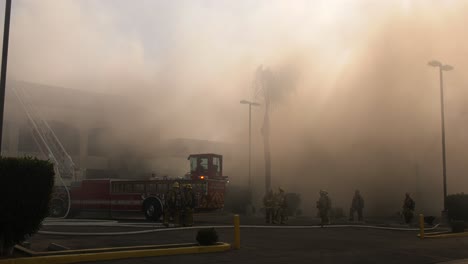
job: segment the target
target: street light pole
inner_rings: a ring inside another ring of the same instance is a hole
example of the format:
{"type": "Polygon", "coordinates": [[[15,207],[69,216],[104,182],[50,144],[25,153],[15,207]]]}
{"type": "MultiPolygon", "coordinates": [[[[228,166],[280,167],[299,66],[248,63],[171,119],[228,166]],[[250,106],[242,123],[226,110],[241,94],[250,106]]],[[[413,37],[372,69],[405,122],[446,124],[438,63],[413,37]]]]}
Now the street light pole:
{"type": "Polygon", "coordinates": [[[443,72],[442,67],[439,67],[440,77],[440,85],[441,113],[441,126],[442,132],[441,130],[442,140],[442,151],[443,173],[443,188],[444,206],[443,208],[445,212],[446,210],[447,189],[446,174],[446,155],[445,134],[445,124],[444,103],[443,82],[443,72]]]}
{"type": "Polygon", "coordinates": [[[444,108],[444,104],[443,81],[443,71],[448,71],[453,70],[453,67],[449,65],[444,65],[440,62],[435,60],[428,62],[428,65],[434,67],[438,67],[439,69],[440,83],[441,117],[441,121],[442,149],[442,154],[443,176],[443,206],[444,212],[447,210],[446,205],[447,195],[447,191],[446,168],[446,156],[445,133],[445,125],[444,108]]]}
{"type": "Polygon", "coordinates": [[[249,106],[249,143],[248,168],[248,181],[249,191],[251,191],[251,110],[252,106],[257,106],[261,105],[255,102],[251,102],[246,100],[243,100],[239,102],[242,104],[248,104],[249,106]]]}
{"type": "Polygon", "coordinates": [[[3,41],[2,60],[1,64],[0,85],[0,155],[1,157],[2,143],[3,130],[4,110],[5,96],[6,84],[7,62],[8,51],[9,37],[10,22],[11,6],[11,0],[6,0],[4,28],[3,41]]]}
{"type": "Polygon", "coordinates": [[[249,104],[249,153],[248,158],[249,160],[248,165],[249,169],[248,176],[248,182],[249,190],[251,190],[251,112],[252,104],[249,104]]]}

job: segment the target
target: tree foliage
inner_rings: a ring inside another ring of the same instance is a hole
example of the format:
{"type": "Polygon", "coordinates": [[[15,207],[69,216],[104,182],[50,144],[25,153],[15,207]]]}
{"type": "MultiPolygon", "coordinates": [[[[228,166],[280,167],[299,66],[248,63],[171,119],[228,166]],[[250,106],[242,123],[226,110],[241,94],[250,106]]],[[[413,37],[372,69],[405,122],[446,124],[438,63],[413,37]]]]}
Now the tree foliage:
{"type": "Polygon", "coordinates": [[[253,88],[254,98],[265,104],[266,99],[274,105],[279,104],[286,100],[289,96],[295,92],[297,85],[299,77],[299,73],[297,68],[292,65],[284,65],[273,71],[268,68],[264,68],[263,66],[259,66],[256,71],[254,80],[253,84],[253,88]]]}
{"type": "Polygon", "coordinates": [[[18,243],[24,241],[26,237],[38,231],[44,218],[48,216],[49,210],[49,203],[54,183],[54,168],[51,162],[28,157],[22,158],[12,158],[0,157],[0,249],[1,253],[18,243]]]}

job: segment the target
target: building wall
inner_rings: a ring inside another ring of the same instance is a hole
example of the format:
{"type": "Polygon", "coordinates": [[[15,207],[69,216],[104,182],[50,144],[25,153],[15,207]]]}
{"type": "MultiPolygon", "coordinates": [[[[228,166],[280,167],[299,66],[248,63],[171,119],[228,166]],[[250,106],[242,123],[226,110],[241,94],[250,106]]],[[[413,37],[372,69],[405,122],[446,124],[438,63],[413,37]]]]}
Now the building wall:
{"type": "Polygon", "coordinates": [[[7,87],[5,109],[5,122],[2,153],[5,156],[35,156],[46,160],[47,156],[41,153],[32,135],[33,126],[26,113],[25,108],[39,115],[47,122],[75,163],[86,176],[86,171],[92,171],[93,177],[98,177],[95,172],[102,172],[102,175],[110,175],[109,170],[118,170],[118,166],[111,167],[111,160],[114,155],[120,155],[119,151],[124,152],[126,150],[120,150],[118,144],[102,143],[106,137],[120,125],[115,117],[122,113],[128,114],[134,111],[136,115],[140,109],[134,109],[131,105],[127,105],[119,99],[111,95],[96,94],[61,88],[14,81],[10,81],[7,87]],[[20,103],[12,89],[24,90],[26,94],[19,94],[26,103],[24,108],[20,103]],[[117,121],[113,123],[109,121],[111,118],[117,121]],[[119,104],[114,103],[119,100],[119,104]]]}

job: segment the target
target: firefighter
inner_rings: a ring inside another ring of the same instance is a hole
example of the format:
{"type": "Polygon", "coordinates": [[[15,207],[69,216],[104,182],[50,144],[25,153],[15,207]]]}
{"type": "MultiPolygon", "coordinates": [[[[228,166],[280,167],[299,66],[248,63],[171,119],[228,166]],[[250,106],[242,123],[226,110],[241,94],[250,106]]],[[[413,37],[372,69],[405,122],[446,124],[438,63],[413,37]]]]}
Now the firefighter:
{"type": "Polygon", "coordinates": [[[169,225],[169,219],[172,217],[174,224],[175,227],[179,226],[180,220],[180,211],[182,208],[182,194],[179,187],[180,187],[178,182],[174,182],[171,190],[168,191],[165,198],[166,210],[164,210],[164,224],[167,228],[169,225]]]}
{"type": "Polygon", "coordinates": [[[287,206],[285,193],[283,189],[279,187],[278,191],[279,191],[275,196],[275,212],[274,223],[286,224],[287,216],[287,211],[286,213],[287,206]]]}
{"type": "Polygon", "coordinates": [[[266,223],[271,223],[275,221],[275,199],[273,191],[270,189],[265,195],[263,199],[263,202],[265,209],[266,223]]]}
{"type": "Polygon", "coordinates": [[[364,219],[363,218],[364,198],[360,195],[360,191],[358,190],[356,190],[353,198],[351,206],[350,211],[349,221],[354,221],[354,213],[357,212],[358,216],[358,221],[362,221],[364,219]]]}
{"type": "Polygon", "coordinates": [[[406,193],[406,194],[402,210],[403,216],[406,224],[410,224],[413,218],[413,216],[415,208],[415,203],[413,199],[411,198],[409,193],[406,193]]]}
{"type": "Polygon", "coordinates": [[[322,190],[320,192],[320,197],[316,204],[317,209],[319,210],[319,214],[321,219],[321,225],[330,224],[329,213],[330,215],[331,205],[331,200],[328,195],[328,191],[322,190]]]}
{"type": "Polygon", "coordinates": [[[190,184],[186,184],[184,188],[184,198],[183,219],[183,225],[186,226],[192,226],[193,224],[193,213],[195,206],[195,194],[192,189],[192,185],[190,184]]]}

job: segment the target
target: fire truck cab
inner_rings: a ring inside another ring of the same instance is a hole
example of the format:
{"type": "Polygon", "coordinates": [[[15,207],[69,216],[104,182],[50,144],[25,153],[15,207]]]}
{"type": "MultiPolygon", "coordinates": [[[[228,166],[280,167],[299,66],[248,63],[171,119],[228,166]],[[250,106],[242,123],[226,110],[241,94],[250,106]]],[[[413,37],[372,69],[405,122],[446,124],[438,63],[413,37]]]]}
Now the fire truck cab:
{"type": "Polygon", "coordinates": [[[223,176],[222,169],[223,171],[222,164],[223,159],[222,155],[212,154],[193,154],[188,157],[188,159],[190,162],[190,175],[192,180],[202,180],[207,179],[222,180],[227,178],[223,176]]]}

